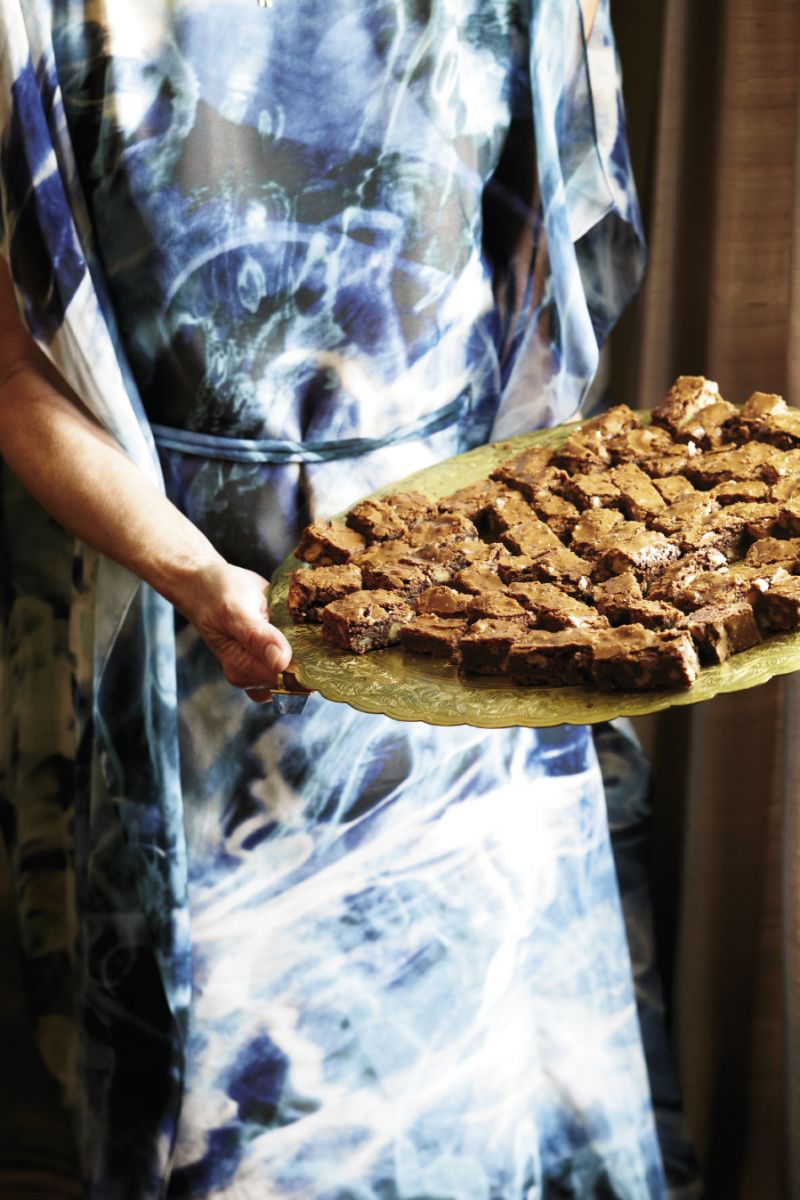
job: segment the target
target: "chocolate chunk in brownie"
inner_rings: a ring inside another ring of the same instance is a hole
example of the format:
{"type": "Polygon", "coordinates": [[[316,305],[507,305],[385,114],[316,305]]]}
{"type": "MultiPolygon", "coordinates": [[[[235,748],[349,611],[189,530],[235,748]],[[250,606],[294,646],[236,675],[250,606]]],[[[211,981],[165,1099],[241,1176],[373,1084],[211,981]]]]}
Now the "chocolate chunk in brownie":
{"type": "Polygon", "coordinates": [[[587,509],[616,507],[620,506],[620,493],[608,472],[589,474],[576,473],[567,477],[561,488],[561,494],[582,511],[587,509]]]}
{"type": "Polygon", "coordinates": [[[757,599],[754,609],[759,628],[765,633],[794,631],[800,629],[800,576],[794,576],[773,584],[766,592],[757,599]]]}
{"type": "Polygon", "coordinates": [[[599,546],[600,553],[597,562],[596,575],[598,582],[612,575],[630,571],[640,579],[651,579],[680,556],[679,548],[661,533],[649,529],[637,522],[625,522],[612,529],[599,546]]]}
{"type": "Polygon", "coordinates": [[[452,582],[453,586],[463,593],[477,594],[488,591],[503,590],[505,586],[497,571],[497,563],[491,563],[465,567],[453,575],[452,582]]]}
{"type": "Polygon", "coordinates": [[[362,590],[332,602],[322,610],[323,639],[340,648],[359,654],[396,644],[399,640],[401,628],[414,617],[413,609],[403,596],[384,590],[366,591],[362,590]]]}
{"type": "Polygon", "coordinates": [[[524,615],[526,610],[519,602],[509,594],[499,591],[483,591],[471,597],[467,603],[466,614],[468,620],[472,621],[482,618],[495,618],[520,617],[524,615]]]}
{"type": "Polygon", "coordinates": [[[622,513],[615,509],[587,509],[573,530],[569,545],[573,552],[589,560],[596,558],[599,553],[598,547],[603,538],[610,534],[613,529],[625,522],[622,513]]]}
{"type": "Polygon", "coordinates": [[[762,480],[753,480],[743,481],[731,480],[716,485],[709,494],[722,506],[727,506],[732,504],[766,502],[771,500],[771,487],[762,480]]]}
{"type": "Polygon", "coordinates": [[[621,626],[609,632],[596,634],[593,650],[592,676],[597,686],[603,689],[642,690],[687,687],[696,679],[700,669],[699,660],[691,637],[686,631],[654,631],[635,624],[621,626]]]}
{"type": "Polygon", "coordinates": [[[527,495],[531,494],[539,484],[543,474],[553,459],[553,451],[540,446],[535,446],[522,451],[508,459],[501,461],[490,474],[490,478],[505,484],[527,495]]]}
{"type": "Polygon", "coordinates": [[[718,385],[702,376],[678,376],[663,401],[652,410],[651,418],[653,425],[663,427],[677,440],[690,440],[684,432],[688,424],[697,417],[701,410],[720,401],[718,385]]]}
{"type": "Polygon", "coordinates": [[[729,656],[749,648],[759,643],[761,638],[751,605],[746,600],[730,603],[723,603],[704,607],[684,616],[678,624],[678,628],[685,629],[692,635],[701,663],[717,664],[724,662],[729,656]]]}
{"type": "Polygon", "coordinates": [[[445,585],[434,585],[423,590],[415,599],[414,604],[416,612],[420,615],[433,615],[449,618],[465,615],[467,600],[465,594],[445,585]]]}
{"type": "Polygon", "coordinates": [[[651,480],[635,463],[626,463],[610,469],[610,478],[619,493],[619,505],[628,519],[642,521],[665,509],[666,505],[664,499],[651,480]]]}
{"type": "Polygon", "coordinates": [[[579,685],[587,682],[590,676],[592,655],[592,641],[589,631],[574,629],[564,629],[552,631],[542,629],[529,631],[511,646],[508,656],[508,672],[513,682],[518,685],[558,687],[579,685]]]}
{"type": "Polygon", "coordinates": [[[327,604],[348,594],[360,590],[362,586],[362,579],[360,569],[352,564],[337,565],[294,571],[291,576],[287,600],[288,611],[295,622],[319,622],[321,618],[321,611],[327,604]]]}
{"type": "Polygon", "coordinates": [[[678,475],[668,475],[661,478],[653,478],[653,485],[665,501],[669,505],[680,499],[696,494],[696,489],[685,477],[678,475]]]}
{"type": "Polygon", "coordinates": [[[556,550],[563,549],[562,543],[555,533],[543,522],[532,514],[528,519],[512,526],[501,534],[502,541],[506,547],[514,553],[534,557],[548,550],[556,550]]]}
{"type": "Polygon", "coordinates": [[[649,629],[660,630],[674,628],[684,614],[674,606],[665,602],[646,599],[628,599],[605,597],[597,607],[608,619],[611,625],[616,626],[630,624],[639,624],[649,629]]]}
{"type": "Polygon", "coordinates": [[[330,520],[317,520],[308,525],[303,531],[300,543],[295,553],[297,558],[315,566],[327,566],[347,563],[351,558],[364,550],[367,545],[364,537],[341,522],[330,520]]]}
{"type": "Polygon", "coordinates": [[[606,603],[616,604],[623,603],[629,603],[643,599],[643,594],[639,581],[631,571],[627,571],[596,584],[592,589],[591,594],[592,600],[599,612],[604,613],[606,603]]]}
{"type": "Polygon", "coordinates": [[[561,547],[533,557],[525,555],[509,555],[498,560],[498,573],[505,584],[530,581],[554,583],[569,593],[579,596],[588,592],[592,573],[592,564],[567,549],[561,547]]]}
{"type": "Polygon", "coordinates": [[[467,629],[467,623],[464,619],[445,618],[435,615],[417,615],[400,629],[400,642],[405,650],[453,660],[457,657],[459,639],[467,629]]]}
{"type": "Polygon", "coordinates": [[[483,619],[476,621],[459,640],[458,644],[462,666],[465,671],[480,674],[497,674],[506,672],[509,652],[513,644],[525,635],[529,627],[528,617],[523,618],[483,619]]]}
{"type": "Polygon", "coordinates": [[[575,628],[598,628],[607,626],[608,622],[600,613],[589,605],[565,593],[554,585],[545,583],[528,582],[509,585],[509,595],[531,614],[537,628],[552,630],[575,628]]]}
{"type": "Polygon", "coordinates": [[[744,564],[758,566],[775,562],[796,562],[800,554],[800,538],[792,538],[782,539],[774,537],[767,537],[755,541],[749,548],[744,557],[744,564]]]}
{"type": "Polygon", "coordinates": [[[436,502],[440,513],[453,513],[466,517],[477,525],[483,520],[488,505],[498,497],[506,493],[507,489],[502,484],[490,479],[484,479],[460,489],[436,502]]]}

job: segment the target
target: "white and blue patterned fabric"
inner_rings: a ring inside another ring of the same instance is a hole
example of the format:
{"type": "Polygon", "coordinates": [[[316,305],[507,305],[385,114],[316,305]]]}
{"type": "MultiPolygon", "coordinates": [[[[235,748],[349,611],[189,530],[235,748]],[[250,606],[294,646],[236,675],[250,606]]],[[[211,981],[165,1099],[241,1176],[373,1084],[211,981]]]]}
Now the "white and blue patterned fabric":
{"type": "MultiPolygon", "coordinates": [[[[13,854],[30,1001],[42,1052],[73,1115],[90,1200],[553,1200],[557,1197],[656,1198],[666,1193],[597,756],[588,729],[482,731],[399,724],[312,697],[300,713],[254,706],[227,684],[199,636],[147,587],[61,530],[3,469],[2,823],[13,854]]],[[[642,248],[606,0],[587,43],[574,0],[330,0],[277,0],[268,8],[249,0],[0,0],[0,229],[22,316],[34,337],[99,421],[230,560],[269,576],[312,516],[332,514],[379,485],[486,440],[563,420],[576,412],[597,367],[599,346],[641,278],[642,248]]],[[[676,1195],[695,1194],[686,1147],[675,1158],[676,1195]]]]}

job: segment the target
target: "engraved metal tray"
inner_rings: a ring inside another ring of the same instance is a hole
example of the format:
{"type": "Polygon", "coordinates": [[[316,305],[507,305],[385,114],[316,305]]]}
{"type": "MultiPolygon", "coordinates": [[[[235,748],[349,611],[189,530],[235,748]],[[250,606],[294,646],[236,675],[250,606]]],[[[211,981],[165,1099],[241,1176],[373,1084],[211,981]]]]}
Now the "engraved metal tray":
{"type": "MultiPolygon", "coordinates": [[[[689,689],[645,692],[602,692],[590,687],[519,687],[497,676],[463,676],[447,661],[392,648],[359,655],[344,652],[323,641],[320,625],[295,625],[288,614],[286,602],[291,572],[304,565],[291,554],[273,574],[270,593],[270,618],[287,636],[293,648],[293,665],[300,683],[330,700],[344,702],[361,711],[383,714],[399,720],[445,725],[465,724],[487,728],[516,726],[543,727],[561,724],[592,724],[622,716],[633,717],[707,700],[718,694],[748,689],[800,668],[800,633],[774,636],[717,666],[705,667],[689,689]]],[[[436,500],[487,476],[499,461],[531,445],[558,446],[580,426],[574,423],[483,446],[411,475],[374,494],[416,489],[436,500]]]]}

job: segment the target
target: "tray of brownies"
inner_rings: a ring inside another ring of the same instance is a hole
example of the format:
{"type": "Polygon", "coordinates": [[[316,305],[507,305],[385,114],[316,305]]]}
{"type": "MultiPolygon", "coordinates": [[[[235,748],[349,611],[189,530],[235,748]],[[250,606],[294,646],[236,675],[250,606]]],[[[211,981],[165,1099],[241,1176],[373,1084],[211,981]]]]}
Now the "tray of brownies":
{"type": "Polygon", "coordinates": [[[296,681],[330,699],[398,719],[492,727],[588,723],[649,713],[757,685],[800,666],[800,413],[774,394],[754,393],[740,408],[722,399],[715,382],[683,375],[649,414],[618,406],[593,419],[494,443],[428,468],[354,505],[342,518],[314,521],[272,579],[269,613],[292,643],[296,681]]]}

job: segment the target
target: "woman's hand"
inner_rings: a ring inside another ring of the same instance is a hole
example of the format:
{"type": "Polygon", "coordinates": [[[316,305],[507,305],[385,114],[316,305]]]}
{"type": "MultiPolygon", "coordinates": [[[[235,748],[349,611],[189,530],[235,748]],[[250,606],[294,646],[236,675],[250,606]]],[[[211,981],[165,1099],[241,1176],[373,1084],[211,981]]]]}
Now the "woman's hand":
{"type": "Polygon", "coordinates": [[[279,673],[287,668],[291,659],[291,647],[282,632],[268,622],[267,581],[256,573],[219,560],[200,571],[183,589],[175,604],[196,627],[221,664],[225,678],[232,685],[246,690],[252,700],[262,704],[271,698],[270,689],[280,686],[279,673]]]}

